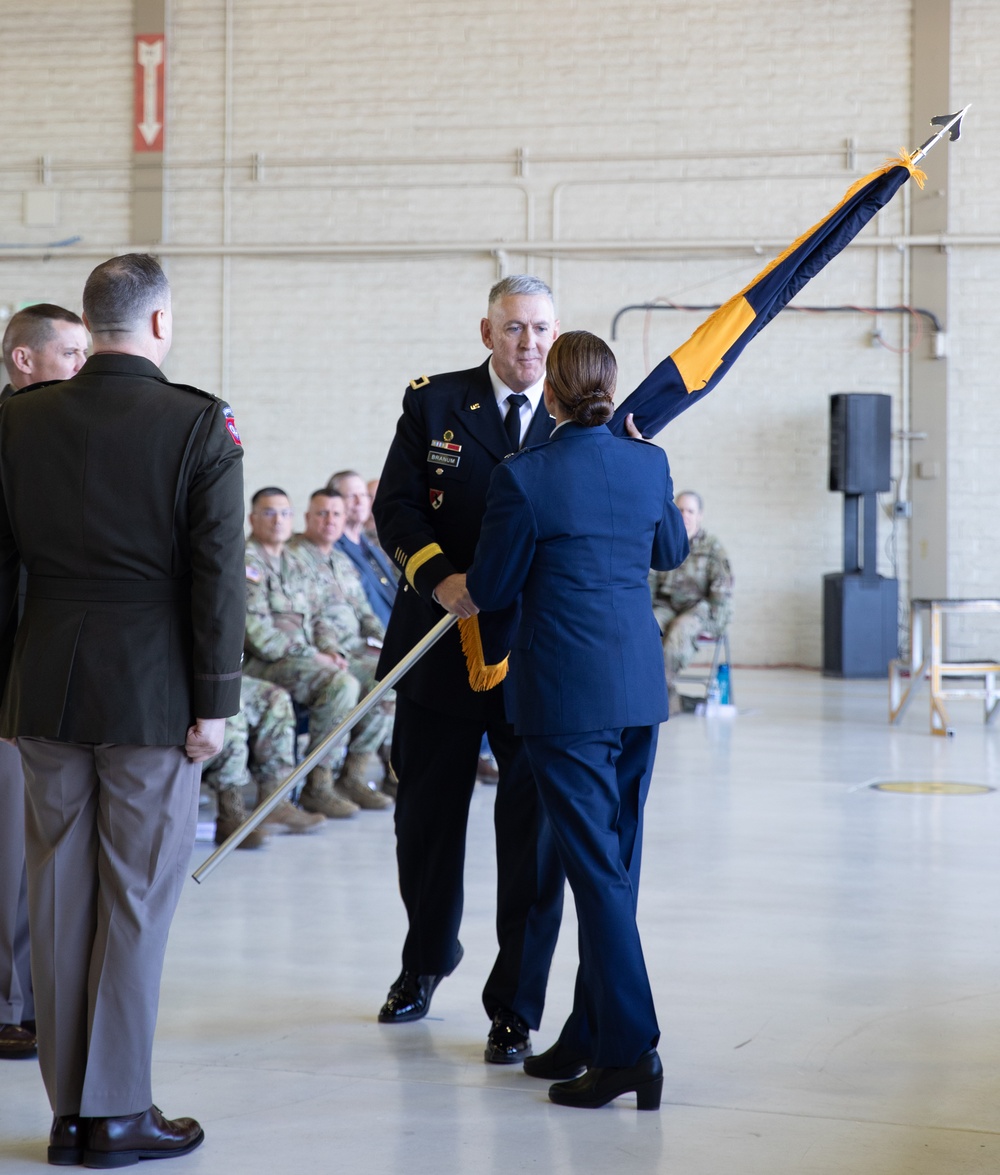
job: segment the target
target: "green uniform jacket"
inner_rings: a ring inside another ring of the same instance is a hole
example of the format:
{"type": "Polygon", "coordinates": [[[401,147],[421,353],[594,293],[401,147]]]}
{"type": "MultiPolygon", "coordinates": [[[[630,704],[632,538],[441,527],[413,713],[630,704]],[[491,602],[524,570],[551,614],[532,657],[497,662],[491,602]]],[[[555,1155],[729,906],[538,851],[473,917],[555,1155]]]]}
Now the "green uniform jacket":
{"type": "Polygon", "coordinates": [[[242,450],[229,407],[208,393],[168,383],[153,362],[138,356],[102,353],[91,357],[73,379],[20,390],[0,405],[0,684],[6,684],[0,714],[0,733],[65,741],[143,745],[181,745],[194,718],[228,717],[239,710],[245,606],[242,521],[243,507],[242,450]],[[22,559],[28,574],[24,616],[17,624],[18,571],[22,559]]]}

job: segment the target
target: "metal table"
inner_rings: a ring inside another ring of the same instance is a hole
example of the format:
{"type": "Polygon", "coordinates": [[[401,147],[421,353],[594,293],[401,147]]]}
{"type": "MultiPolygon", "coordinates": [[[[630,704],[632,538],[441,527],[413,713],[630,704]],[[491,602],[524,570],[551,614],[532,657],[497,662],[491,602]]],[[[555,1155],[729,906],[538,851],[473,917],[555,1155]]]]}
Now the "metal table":
{"type": "Polygon", "coordinates": [[[924,680],[930,681],[930,730],[932,735],[945,736],[952,732],[944,702],[948,698],[981,698],[984,702],[984,722],[989,723],[995,717],[1000,699],[1000,663],[988,660],[953,662],[944,660],[942,653],[943,616],[948,615],[977,614],[1000,614],[1000,599],[912,599],[910,603],[910,656],[908,662],[898,658],[889,663],[889,720],[892,725],[899,720],[924,680]],[[982,678],[982,684],[944,685],[944,679],[969,679],[982,678]],[[929,623],[929,647],[925,647],[924,634],[925,618],[929,623]]]}

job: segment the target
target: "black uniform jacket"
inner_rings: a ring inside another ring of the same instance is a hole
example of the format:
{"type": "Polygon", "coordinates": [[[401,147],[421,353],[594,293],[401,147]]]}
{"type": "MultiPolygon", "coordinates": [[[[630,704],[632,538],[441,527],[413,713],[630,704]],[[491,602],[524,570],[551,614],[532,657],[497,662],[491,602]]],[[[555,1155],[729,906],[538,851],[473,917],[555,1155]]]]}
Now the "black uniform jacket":
{"type": "MultiPolygon", "coordinates": [[[[447,575],[470,568],[479,536],[491,473],[508,453],[509,445],[488,372],[488,360],[477,368],[413,380],[404,396],[402,414],[382,472],[373,510],[382,547],[403,571],[379,664],[379,676],[384,676],[445,613],[432,599],[433,588],[447,575]]],[[[476,694],[470,687],[457,628],[451,629],[397,684],[397,691],[431,709],[471,718],[480,717],[489,694],[476,694]]],[[[615,435],[624,435],[626,414],[633,412],[637,428],[647,437],[655,434],[697,398],[678,393],[667,364],[660,364],[618,408],[608,426],[615,435]]],[[[522,441],[522,447],[540,444],[550,436],[554,423],[541,402],[522,441]]]]}
{"type": "Polygon", "coordinates": [[[153,362],[138,356],[102,353],[92,356],[71,380],[23,388],[0,406],[0,684],[5,683],[0,718],[0,733],[78,742],[181,746],[194,718],[226,717],[238,712],[245,611],[242,450],[228,405],[202,391],[168,383],[153,362]],[[28,574],[24,616],[17,625],[18,571],[22,559],[28,574]]]}

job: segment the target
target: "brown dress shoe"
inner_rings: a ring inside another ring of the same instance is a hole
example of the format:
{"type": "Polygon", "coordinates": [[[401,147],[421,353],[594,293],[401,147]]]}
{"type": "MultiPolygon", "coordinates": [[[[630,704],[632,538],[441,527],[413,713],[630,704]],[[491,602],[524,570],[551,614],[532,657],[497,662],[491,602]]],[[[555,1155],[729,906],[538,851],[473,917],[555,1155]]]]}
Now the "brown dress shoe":
{"type": "Polygon", "coordinates": [[[80,1165],[83,1161],[84,1141],[88,1119],[81,1119],[79,1115],[54,1116],[50,1133],[47,1160],[50,1165],[80,1165]]]}
{"type": "Polygon", "coordinates": [[[166,1119],[155,1105],[147,1110],[133,1115],[92,1119],[83,1155],[84,1166],[105,1169],[132,1165],[142,1160],[176,1157],[188,1154],[199,1146],[205,1138],[199,1122],[187,1117],[175,1120],[166,1119]]]}
{"type": "Polygon", "coordinates": [[[35,1055],[37,1047],[36,1035],[33,1029],[24,1024],[0,1024],[0,1059],[21,1059],[31,1057],[35,1055]]]}

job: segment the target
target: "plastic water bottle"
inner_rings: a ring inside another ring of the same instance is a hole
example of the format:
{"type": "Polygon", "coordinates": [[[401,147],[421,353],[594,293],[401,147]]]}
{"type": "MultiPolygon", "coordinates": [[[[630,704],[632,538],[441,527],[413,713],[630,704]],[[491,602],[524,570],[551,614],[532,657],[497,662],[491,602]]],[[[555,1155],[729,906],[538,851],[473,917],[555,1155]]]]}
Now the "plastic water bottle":
{"type": "Polygon", "coordinates": [[[730,668],[727,662],[723,662],[717,667],[716,680],[718,698],[719,705],[730,705],[730,668]]]}
{"type": "Polygon", "coordinates": [[[719,698],[719,685],[717,677],[713,676],[709,683],[708,687],[703,711],[706,717],[714,717],[718,716],[720,703],[719,698]]]}

